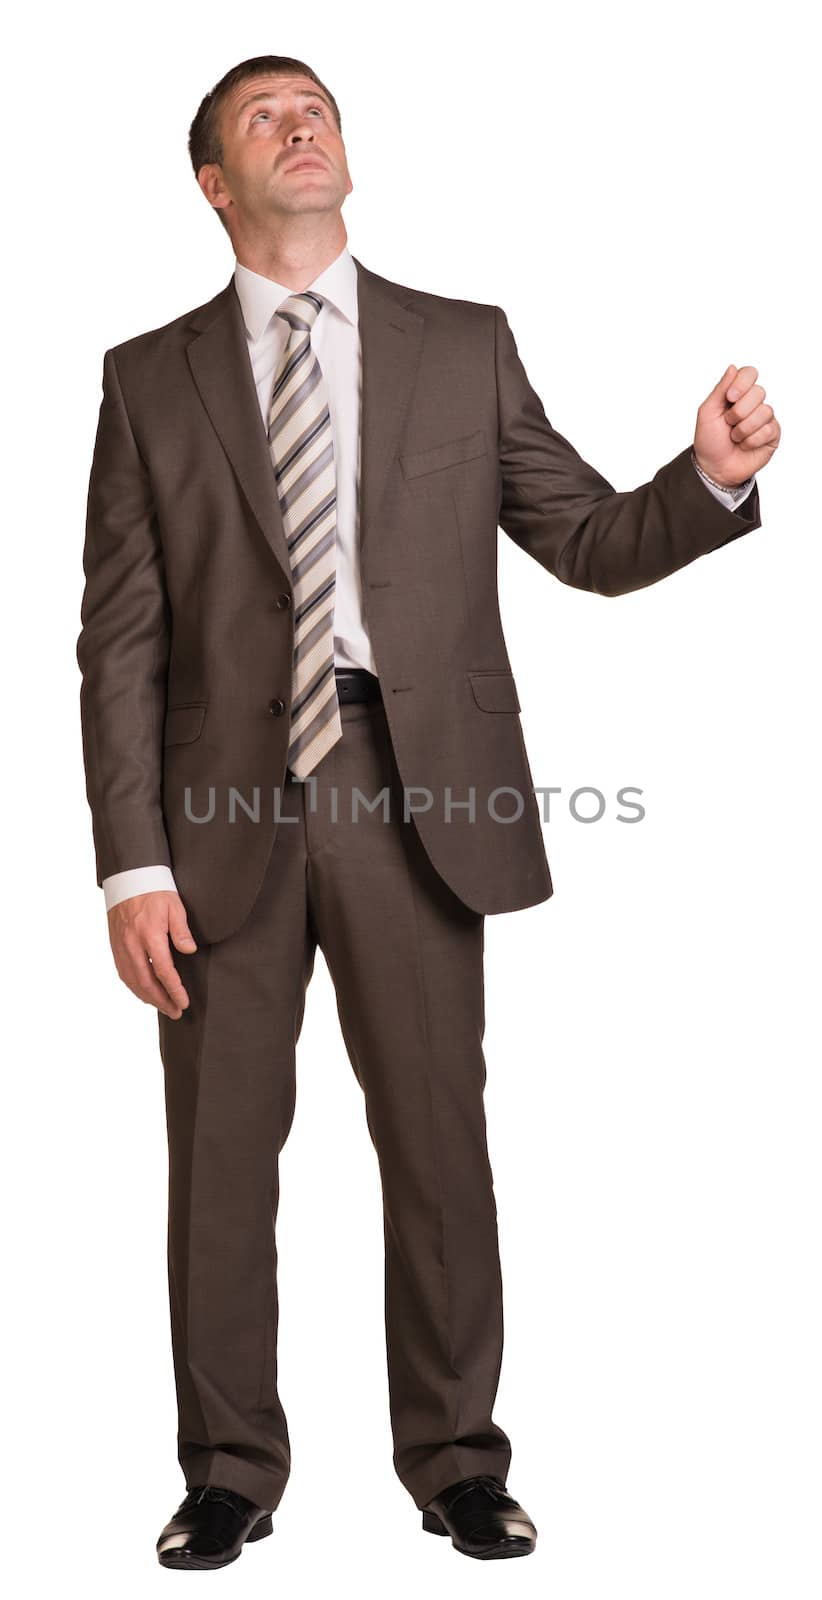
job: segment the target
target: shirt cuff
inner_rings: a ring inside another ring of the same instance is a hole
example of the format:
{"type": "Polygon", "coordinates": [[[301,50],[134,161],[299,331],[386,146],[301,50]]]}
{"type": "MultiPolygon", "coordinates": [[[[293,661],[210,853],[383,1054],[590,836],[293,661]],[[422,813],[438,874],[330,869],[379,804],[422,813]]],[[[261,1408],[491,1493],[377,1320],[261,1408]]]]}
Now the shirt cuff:
{"type": "Polygon", "coordinates": [[[696,471],[714,497],[729,509],[735,509],[748,495],[751,491],[755,480],[755,474],[750,477],[740,484],[732,487],[724,488],[714,484],[702,470],[698,464],[692,450],[690,459],[696,471]]]}
{"type": "Polygon", "coordinates": [[[104,878],[102,882],[106,912],[121,901],[136,895],[157,890],[170,890],[176,892],[176,884],[170,868],[165,865],[153,865],[124,871],[104,878]]]}

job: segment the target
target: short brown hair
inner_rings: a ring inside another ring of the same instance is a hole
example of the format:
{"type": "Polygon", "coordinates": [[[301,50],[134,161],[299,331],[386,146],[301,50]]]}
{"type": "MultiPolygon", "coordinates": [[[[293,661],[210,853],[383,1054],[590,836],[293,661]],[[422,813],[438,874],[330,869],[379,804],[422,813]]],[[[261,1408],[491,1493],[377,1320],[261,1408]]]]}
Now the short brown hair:
{"type": "MultiPolygon", "coordinates": [[[[222,165],[224,156],[221,126],[221,114],[224,103],[231,91],[242,82],[261,76],[303,74],[317,84],[330,101],[338,127],[341,133],[341,119],[337,101],[310,66],[294,58],[268,55],[251,58],[231,68],[203,98],[189,129],[188,148],[195,176],[203,165],[213,163],[222,165]]],[[[221,224],[227,229],[227,225],[221,208],[215,208],[221,224]]]]}

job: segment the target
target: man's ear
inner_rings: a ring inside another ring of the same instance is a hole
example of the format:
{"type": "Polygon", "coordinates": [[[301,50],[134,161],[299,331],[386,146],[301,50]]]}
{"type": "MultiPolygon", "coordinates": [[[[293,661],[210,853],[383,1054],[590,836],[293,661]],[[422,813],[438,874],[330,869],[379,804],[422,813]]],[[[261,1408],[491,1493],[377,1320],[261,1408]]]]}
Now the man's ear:
{"type": "Polygon", "coordinates": [[[199,170],[197,174],[197,181],[208,203],[215,209],[223,209],[230,201],[230,196],[225,187],[222,169],[218,163],[206,163],[199,170]]]}

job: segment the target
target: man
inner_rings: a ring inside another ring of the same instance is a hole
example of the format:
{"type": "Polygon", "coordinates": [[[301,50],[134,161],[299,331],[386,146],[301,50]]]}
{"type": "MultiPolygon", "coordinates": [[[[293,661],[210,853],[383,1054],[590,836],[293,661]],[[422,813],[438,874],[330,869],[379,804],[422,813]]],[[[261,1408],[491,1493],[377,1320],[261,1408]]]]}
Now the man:
{"type": "Polygon", "coordinates": [[[234,67],[202,101],[188,136],[196,180],[228,233],[237,264],[229,283],[208,304],[105,352],[103,394],[89,490],[81,635],[77,644],[87,788],[115,965],[127,986],[157,1008],[170,1148],[169,1289],[185,1498],[157,1541],[160,1563],[179,1568],[221,1567],[269,1531],[290,1470],[288,1430],[276,1387],[278,1158],[295,1110],[295,1050],[317,943],[324,951],[380,1167],[384,1206],[386,1339],[395,1467],[429,1529],[472,1557],[496,1558],[532,1552],[537,1529],[507,1488],[511,1441],[492,1417],[502,1355],[502,1297],[494,1196],[483,1115],[483,917],[546,900],[553,891],[496,598],[497,526],[562,582],[608,596],[647,586],[761,525],[755,476],[777,448],[781,431],[752,367],[729,367],[698,410],[694,441],[645,484],[619,493],[552,428],[527,378],[502,309],[413,290],[380,277],[349,254],[340,208],[351,188],[337,102],[305,62],[262,56],[234,67]]]}

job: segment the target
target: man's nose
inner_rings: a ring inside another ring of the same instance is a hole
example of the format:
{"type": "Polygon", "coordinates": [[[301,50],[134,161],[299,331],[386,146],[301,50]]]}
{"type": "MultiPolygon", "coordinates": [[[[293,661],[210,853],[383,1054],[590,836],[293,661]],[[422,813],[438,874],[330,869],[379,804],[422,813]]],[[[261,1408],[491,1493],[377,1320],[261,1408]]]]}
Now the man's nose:
{"type": "Polygon", "coordinates": [[[289,140],[308,138],[313,139],[314,131],[310,121],[298,117],[295,121],[294,125],[289,131],[287,136],[289,140]]]}

